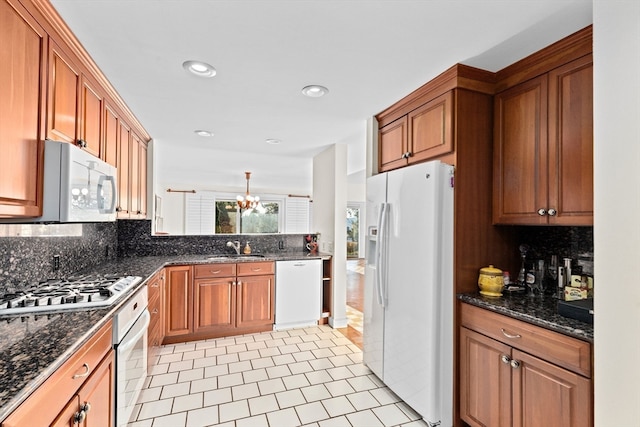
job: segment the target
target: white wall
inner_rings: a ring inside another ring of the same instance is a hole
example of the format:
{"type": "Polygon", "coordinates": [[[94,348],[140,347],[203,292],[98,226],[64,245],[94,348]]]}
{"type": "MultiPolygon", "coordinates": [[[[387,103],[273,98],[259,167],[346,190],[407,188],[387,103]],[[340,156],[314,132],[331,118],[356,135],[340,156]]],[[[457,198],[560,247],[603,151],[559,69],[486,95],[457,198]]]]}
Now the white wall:
{"type": "Polygon", "coordinates": [[[638,263],[640,255],[640,3],[636,0],[595,0],[593,12],[594,22],[594,111],[595,223],[594,227],[595,289],[595,356],[595,426],[640,426],[640,285],[638,263]]]}
{"type": "Polygon", "coordinates": [[[346,308],[346,219],[347,197],[347,147],[343,144],[335,144],[313,158],[313,193],[314,197],[312,230],[320,232],[319,244],[321,252],[333,254],[333,289],[330,325],[336,328],[347,327],[346,308]]]}

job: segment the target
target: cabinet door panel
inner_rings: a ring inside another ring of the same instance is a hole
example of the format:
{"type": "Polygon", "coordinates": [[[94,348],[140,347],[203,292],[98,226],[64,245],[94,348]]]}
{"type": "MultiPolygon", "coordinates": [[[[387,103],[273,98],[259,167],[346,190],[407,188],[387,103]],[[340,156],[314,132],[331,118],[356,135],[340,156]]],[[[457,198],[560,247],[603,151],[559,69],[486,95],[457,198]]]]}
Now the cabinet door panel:
{"type": "Polygon", "coordinates": [[[118,157],[119,129],[119,120],[117,115],[113,109],[109,105],[105,103],[104,135],[104,160],[113,166],[118,167],[118,157]]]}
{"type": "Polygon", "coordinates": [[[499,94],[495,96],[494,163],[494,200],[493,217],[494,223],[511,224],[545,224],[548,216],[541,216],[537,212],[541,207],[547,210],[547,76],[541,76],[499,94]]]}
{"type": "Polygon", "coordinates": [[[164,311],[165,323],[165,336],[185,335],[191,332],[192,328],[192,315],[193,311],[192,306],[193,301],[191,293],[191,266],[175,266],[166,269],[165,298],[165,307],[164,311]]]}
{"type": "Polygon", "coordinates": [[[130,184],[130,146],[131,130],[124,122],[120,121],[119,123],[118,154],[117,152],[118,184],[119,189],[118,200],[118,218],[129,218],[130,208],[130,196],[129,192],[130,184]]]}
{"type": "Polygon", "coordinates": [[[219,278],[217,279],[195,279],[194,284],[194,332],[222,330],[235,328],[236,324],[236,291],[235,278],[219,278]]]}
{"type": "Polygon", "coordinates": [[[139,212],[138,216],[143,219],[147,217],[147,154],[148,150],[147,148],[147,144],[140,140],[139,151],[139,201],[138,210],[139,212]]]}
{"type": "Polygon", "coordinates": [[[80,106],[81,110],[80,119],[80,138],[86,142],[85,150],[97,157],[102,158],[102,131],[103,109],[103,99],[96,88],[87,78],[83,76],[81,87],[81,99],[80,106]]]}
{"type": "Polygon", "coordinates": [[[509,356],[511,351],[510,347],[465,328],[461,328],[460,337],[460,417],[471,426],[511,426],[511,381],[512,369],[509,364],[503,363],[500,358],[504,355],[509,356]]]}
{"type": "Polygon", "coordinates": [[[237,327],[246,327],[257,326],[274,323],[274,276],[246,276],[248,277],[238,277],[237,294],[238,292],[237,327]]]}
{"type": "Polygon", "coordinates": [[[423,161],[427,159],[436,157],[453,151],[453,133],[452,129],[453,109],[453,91],[450,91],[436,98],[410,113],[409,112],[408,118],[410,147],[411,157],[407,160],[411,163],[423,161]]]}
{"type": "Polygon", "coordinates": [[[407,138],[407,117],[405,116],[385,126],[379,130],[379,172],[390,170],[406,165],[408,161],[401,156],[408,151],[407,138]]]}
{"type": "MultiPolygon", "coordinates": [[[[79,396],[75,395],[64,408],[59,414],[50,426],[51,427],[77,427],[79,423],[75,423],[75,416],[79,411],[80,403],[79,396]]],[[[42,403],[46,406],[46,401],[42,403]]]]}
{"type": "Polygon", "coordinates": [[[78,393],[81,406],[86,403],[90,404],[90,410],[87,411],[84,426],[88,427],[109,426],[113,425],[114,401],[115,392],[114,387],[114,360],[113,351],[110,351],[78,393]]]}
{"type": "Polygon", "coordinates": [[[2,1],[0,5],[0,39],[4,45],[0,52],[0,115],[2,122],[0,129],[0,149],[3,153],[0,157],[0,217],[5,216],[35,217],[41,215],[42,211],[43,134],[46,73],[47,36],[43,30],[17,1],[2,1]],[[5,45],[21,47],[17,49],[4,48],[5,45]]]}
{"type": "Polygon", "coordinates": [[[47,138],[72,143],[76,142],[78,128],[77,124],[78,110],[78,96],[80,85],[80,74],[78,68],[54,42],[50,40],[49,71],[49,89],[47,138]]]}
{"type": "Polygon", "coordinates": [[[593,225],[593,71],[592,56],[588,55],[550,72],[549,77],[549,199],[549,207],[557,209],[557,215],[549,218],[550,224],[593,225]]]}
{"type": "Polygon", "coordinates": [[[134,132],[131,133],[130,150],[130,161],[129,168],[130,166],[129,177],[129,204],[131,213],[131,217],[137,217],[140,213],[140,200],[139,196],[140,190],[140,181],[139,177],[140,169],[140,140],[134,132]]]}
{"type": "Polygon", "coordinates": [[[559,426],[576,427],[591,426],[593,421],[591,414],[592,403],[591,398],[591,385],[590,380],[524,353],[513,349],[513,359],[520,361],[520,367],[514,371],[513,388],[513,427],[536,427],[559,426]]]}

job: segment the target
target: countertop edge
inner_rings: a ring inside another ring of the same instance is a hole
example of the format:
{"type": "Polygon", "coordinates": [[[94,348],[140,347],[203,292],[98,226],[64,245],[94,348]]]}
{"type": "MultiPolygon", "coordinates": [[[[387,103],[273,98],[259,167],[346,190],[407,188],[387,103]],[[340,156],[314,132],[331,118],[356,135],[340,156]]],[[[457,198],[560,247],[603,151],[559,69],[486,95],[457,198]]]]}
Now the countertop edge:
{"type": "Polygon", "coordinates": [[[563,317],[557,314],[551,315],[546,319],[541,316],[510,308],[497,304],[500,299],[490,299],[474,293],[469,293],[465,294],[458,294],[456,298],[462,302],[519,320],[571,337],[594,344],[593,326],[583,322],[563,317]]]}
{"type": "MultiPolygon", "coordinates": [[[[134,271],[127,273],[133,275],[144,274],[141,281],[133,288],[128,290],[118,301],[108,308],[98,308],[94,310],[108,310],[99,321],[95,323],[79,338],[51,363],[42,369],[40,373],[33,378],[17,393],[10,398],[5,404],[0,407],[0,423],[14,411],[40,387],[59,368],[76,352],[102,327],[109,321],[125,302],[129,300],[138,290],[147,285],[149,281],[157,272],[166,267],[180,265],[192,265],[231,262],[236,263],[249,262],[299,260],[314,259],[329,259],[333,256],[329,254],[289,253],[281,254],[264,254],[264,256],[255,256],[256,260],[252,259],[209,260],[205,257],[214,255],[195,255],[191,254],[171,256],[132,257],[130,261],[135,263],[135,259],[147,259],[152,258],[154,266],[143,273],[134,271]]],[[[111,261],[91,268],[90,271],[105,271],[105,266],[109,266],[111,261]]],[[[11,317],[17,315],[7,315],[2,317],[11,317]]],[[[120,258],[118,262],[125,262],[120,258]]],[[[31,315],[36,313],[28,313],[31,315]]]]}

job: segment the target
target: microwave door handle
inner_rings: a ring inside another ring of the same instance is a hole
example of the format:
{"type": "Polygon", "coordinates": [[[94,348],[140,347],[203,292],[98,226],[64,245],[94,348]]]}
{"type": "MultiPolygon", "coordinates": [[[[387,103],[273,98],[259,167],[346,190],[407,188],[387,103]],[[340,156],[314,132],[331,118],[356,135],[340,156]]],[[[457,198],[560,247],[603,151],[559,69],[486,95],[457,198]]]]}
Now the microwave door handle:
{"type": "Polygon", "coordinates": [[[115,181],[113,176],[109,176],[101,175],[97,186],[98,194],[102,195],[102,191],[105,181],[110,182],[111,188],[111,193],[113,196],[111,199],[111,204],[109,208],[105,210],[104,203],[104,199],[101,195],[98,199],[98,206],[100,213],[113,213],[115,210],[116,197],[115,196],[116,192],[115,181]]]}

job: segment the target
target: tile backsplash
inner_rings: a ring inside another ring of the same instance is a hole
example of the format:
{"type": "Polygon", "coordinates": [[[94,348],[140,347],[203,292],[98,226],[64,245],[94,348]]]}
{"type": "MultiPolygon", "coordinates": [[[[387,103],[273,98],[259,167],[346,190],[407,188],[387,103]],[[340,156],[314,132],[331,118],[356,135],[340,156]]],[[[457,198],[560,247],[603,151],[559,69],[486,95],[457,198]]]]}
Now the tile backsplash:
{"type": "MultiPolygon", "coordinates": [[[[104,262],[117,256],[117,228],[115,223],[87,223],[83,224],[41,225],[23,226],[22,234],[18,236],[6,233],[0,239],[0,285],[20,287],[26,283],[48,278],[59,278],[104,262]],[[59,256],[59,269],[55,270],[53,260],[54,256],[59,256]]],[[[6,229],[16,226],[1,225],[6,229]]]]}
{"type": "Polygon", "coordinates": [[[574,260],[574,264],[582,266],[584,274],[593,275],[593,254],[594,250],[593,241],[593,227],[520,227],[520,242],[529,245],[530,249],[527,256],[527,261],[532,263],[539,258],[548,261],[552,255],[557,255],[560,265],[563,258],[570,258],[574,260]]]}
{"type": "Polygon", "coordinates": [[[305,234],[236,235],[185,236],[151,235],[151,220],[119,220],[114,223],[98,223],[43,225],[34,224],[17,227],[13,225],[0,225],[0,287],[12,287],[19,288],[35,281],[50,278],[60,278],[97,265],[116,257],[162,255],[197,254],[231,254],[235,251],[225,245],[229,241],[240,241],[243,248],[248,240],[254,253],[304,252],[305,234]],[[54,269],[54,256],[59,256],[59,269],[54,269]]]}
{"type": "Polygon", "coordinates": [[[234,249],[226,246],[228,241],[239,241],[242,249],[248,241],[253,253],[275,253],[287,251],[300,252],[304,250],[304,234],[294,234],[214,235],[151,235],[152,224],[150,220],[118,220],[118,256],[140,256],[190,254],[235,254],[234,249]]]}

